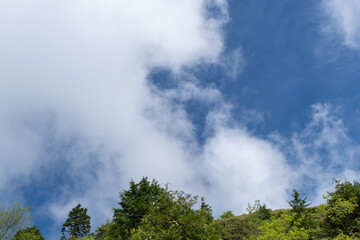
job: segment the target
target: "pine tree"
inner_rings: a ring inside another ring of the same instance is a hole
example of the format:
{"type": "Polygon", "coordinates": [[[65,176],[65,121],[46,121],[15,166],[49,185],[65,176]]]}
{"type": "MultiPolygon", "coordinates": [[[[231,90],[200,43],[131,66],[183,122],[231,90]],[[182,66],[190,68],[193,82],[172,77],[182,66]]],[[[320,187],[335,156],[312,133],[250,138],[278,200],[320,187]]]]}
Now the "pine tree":
{"type": "Polygon", "coordinates": [[[78,204],[76,207],[71,210],[66,221],[63,225],[62,231],[63,239],[72,238],[79,238],[87,236],[90,232],[91,225],[90,224],[90,216],[87,215],[87,209],[81,207],[81,204],[78,204]]]}
{"type": "Polygon", "coordinates": [[[294,189],[292,194],[293,200],[292,200],[288,202],[291,207],[291,212],[293,217],[292,226],[301,227],[305,229],[310,229],[314,227],[314,221],[311,215],[312,210],[307,207],[312,203],[307,203],[307,197],[303,198],[300,197],[300,193],[295,189],[294,189]]]}
{"type": "Polygon", "coordinates": [[[120,208],[114,210],[113,224],[110,230],[110,235],[114,238],[120,238],[127,239],[130,235],[131,229],[135,229],[139,226],[142,219],[149,211],[151,207],[155,205],[159,200],[159,195],[165,190],[154,180],[150,181],[144,176],[139,183],[136,183],[132,180],[130,183],[130,189],[124,191],[120,193],[120,203],[119,201],[120,208]]]}
{"type": "Polygon", "coordinates": [[[307,207],[312,203],[307,203],[307,197],[306,197],[302,199],[300,197],[300,193],[295,189],[293,189],[293,195],[292,193],[293,200],[292,200],[288,202],[291,207],[292,207],[291,211],[297,214],[300,214],[305,212],[307,207]]]}

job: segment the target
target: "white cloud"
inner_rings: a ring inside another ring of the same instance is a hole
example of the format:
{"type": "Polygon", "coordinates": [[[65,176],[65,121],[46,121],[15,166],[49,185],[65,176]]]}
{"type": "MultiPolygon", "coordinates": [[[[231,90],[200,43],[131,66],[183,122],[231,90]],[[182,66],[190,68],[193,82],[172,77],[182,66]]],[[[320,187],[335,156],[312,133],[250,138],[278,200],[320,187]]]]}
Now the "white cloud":
{"type": "Polygon", "coordinates": [[[322,0],[322,6],[327,17],[326,23],[323,29],[327,34],[334,34],[340,36],[344,44],[345,45],[351,48],[358,49],[360,48],[360,0],[350,0],[346,1],[336,0],[322,0]]]}
{"type": "Polygon", "coordinates": [[[79,202],[86,206],[98,225],[111,215],[111,207],[116,206],[119,191],[126,187],[130,178],[138,179],[142,176],[154,177],[161,183],[171,183],[172,188],[205,195],[218,213],[222,209],[220,195],[215,193],[221,190],[231,201],[230,207],[237,212],[243,211],[247,203],[259,197],[276,207],[285,198],[286,178],[283,156],[270,143],[252,136],[245,129],[228,127],[225,122],[232,121],[230,113],[231,104],[225,103],[219,90],[208,84],[204,87],[195,79],[182,81],[190,78],[182,73],[182,65],[191,67],[196,63],[226,64],[234,78],[239,74],[241,51],[237,49],[227,57],[222,54],[223,44],[222,26],[228,20],[226,1],[203,1],[199,0],[171,1],[162,0],[133,2],[127,1],[66,1],[58,2],[39,0],[31,4],[20,1],[2,1],[0,7],[3,11],[0,20],[9,24],[0,26],[6,37],[0,40],[1,61],[1,100],[2,124],[9,122],[14,118],[19,119],[18,124],[7,136],[2,135],[2,148],[7,148],[9,139],[14,139],[13,149],[22,149],[27,158],[16,155],[16,151],[8,151],[10,156],[2,156],[1,161],[9,165],[14,171],[6,171],[2,182],[3,186],[15,179],[20,179],[42,169],[54,171],[55,166],[69,166],[62,169],[71,182],[60,187],[61,195],[55,199],[50,199],[45,207],[60,225],[69,210],[79,202]],[[192,99],[204,104],[214,104],[214,110],[208,117],[209,138],[204,146],[199,146],[194,133],[195,127],[187,115],[182,103],[192,99]],[[178,88],[165,91],[157,90],[147,82],[147,76],[153,66],[167,67],[178,76],[178,88]],[[205,9],[214,10],[214,6],[219,7],[215,18],[210,18],[205,9]],[[261,174],[264,179],[256,179],[256,174],[261,174]],[[53,119],[46,129],[47,119],[53,119]],[[272,172],[277,164],[276,177],[272,172]],[[270,184],[275,184],[278,188],[270,188],[270,184]],[[209,181],[213,187],[207,188],[209,181]],[[20,6],[27,6],[25,11],[20,6]],[[21,134],[15,135],[19,129],[21,134]]]}
{"type": "Polygon", "coordinates": [[[256,200],[261,200],[273,208],[283,207],[286,205],[287,195],[286,189],[289,189],[291,170],[288,166],[282,153],[270,142],[253,136],[244,129],[237,127],[226,127],[218,126],[214,135],[209,139],[204,147],[204,157],[206,166],[204,174],[208,176],[210,183],[210,187],[209,191],[215,206],[222,206],[239,213],[245,212],[248,203],[252,203],[256,200]],[[217,196],[225,196],[221,198],[217,196]]]}
{"type": "Polygon", "coordinates": [[[221,100],[220,92],[213,88],[202,88],[192,82],[182,83],[178,91],[160,94],[152,89],[147,80],[151,68],[160,66],[180,74],[182,67],[202,63],[216,63],[223,49],[222,28],[227,19],[227,1],[188,0],[180,1],[157,0],[149,1],[77,0],[53,1],[37,0],[31,2],[20,0],[0,2],[0,30],[2,34],[0,41],[0,107],[1,114],[0,125],[2,132],[0,137],[1,191],[14,187],[13,182],[24,184],[24,178],[39,178],[43,175],[56,173],[56,166],[68,166],[61,169],[64,176],[72,181],[61,186],[55,184],[53,188],[61,188],[62,194],[56,199],[50,199],[47,206],[60,223],[72,203],[81,201],[96,218],[97,224],[107,218],[117,200],[119,191],[126,187],[130,178],[138,179],[143,175],[156,178],[161,183],[172,183],[175,188],[190,190],[197,177],[191,162],[197,147],[194,138],[194,127],[187,117],[182,105],[172,102],[175,98],[185,101],[191,98],[212,102],[221,100]],[[214,18],[205,9],[217,10],[214,18]]]}
{"type": "Polygon", "coordinates": [[[287,148],[288,158],[293,159],[294,165],[296,172],[298,183],[294,187],[306,190],[312,192],[313,203],[318,204],[324,202],[322,196],[327,191],[332,189],[332,179],[338,177],[343,177],[353,179],[359,166],[357,160],[360,154],[360,146],[353,142],[349,136],[341,118],[339,116],[338,111],[334,106],[327,104],[314,104],[312,107],[312,116],[311,120],[304,129],[297,133],[294,133],[291,139],[291,143],[285,143],[287,148]]]}
{"type": "MultiPolygon", "coordinates": [[[[227,19],[227,2],[223,0],[157,0],[149,1],[81,0],[49,1],[2,0],[0,4],[0,53],[0,150],[0,190],[7,191],[14,188],[13,182],[20,184],[32,178],[46,179],[45,183],[62,193],[54,199],[50,199],[41,210],[47,209],[58,223],[62,223],[68,211],[79,202],[86,206],[97,225],[110,217],[118,199],[118,192],[127,187],[130,178],[137,180],[143,176],[157,179],[161,183],[171,183],[172,188],[205,195],[217,212],[230,209],[236,212],[244,211],[247,203],[259,199],[274,207],[285,205],[291,170],[285,158],[286,154],[274,143],[267,139],[254,136],[231,117],[231,103],[225,101],[220,91],[210,84],[203,86],[197,80],[183,74],[183,67],[192,67],[198,64],[223,64],[223,26],[227,19]],[[190,120],[183,104],[192,98],[202,104],[212,104],[212,111],[207,115],[206,138],[205,145],[200,145],[195,136],[196,127],[190,120]],[[179,77],[178,88],[164,91],[157,89],[146,79],[153,67],[158,66],[167,68],[179,77]],[[70,180],[58,185],[56,177],[61,175],[70,180]],[[210,9],[216,17],[211,17],[206,9],[210,9]]],[[[326,108],[320,106],[308,128],[323,123],[324,129],[316,140],[317,146],[334,146],[344,139],[342,125],[324,112],[326,108]]],[[[317,157],[306,153],[313,150],[302,141],[308,137],[306,132],[302,135],[293,139],[303,162],[318,161],[317,157]]],[[[233,78],[239,74],[241,51],[237,50],[230,55],[235,65],[230,67],[233,78]]],[[[330,156],[341,155],[335,151],[330,156]]]]}

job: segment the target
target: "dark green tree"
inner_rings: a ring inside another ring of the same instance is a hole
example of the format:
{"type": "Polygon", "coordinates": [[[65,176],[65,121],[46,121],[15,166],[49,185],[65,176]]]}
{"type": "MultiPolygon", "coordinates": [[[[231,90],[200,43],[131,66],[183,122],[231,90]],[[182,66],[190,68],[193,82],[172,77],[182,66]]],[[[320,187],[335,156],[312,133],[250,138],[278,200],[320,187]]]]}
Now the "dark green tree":
{"type": "Polygon", "coordinates": [[[216,240],[221,238],[222,228],[220,225],[214,223],[213,220],[211,208],[201,199],[202,202],[199,210],[194,208],[198,201],[198,197],[182,192],[174,192],[166,189],[165,192],[161,193],[159,200],[149,211],[142,220],[138,228],[133,230],[131,239],[135,240],[150,239],[157,239],[172,240],[191,239],[197,240],[208,239],[212,239],[216,240]]]}
{"type": "Polygon", "coordinates": [[[310,209],[307,207],[311,205],[312,204],[307,202],[307,197],[303,198],[300,197],[300,193],[295,189],[293,189],[292,198],[292,200],[288,202],[291,208],[290,212],[291,211],[293,218],[292,222],[292,226],[296,225],[296,227],[298,227],[308,229],[315,227],[314,224],[315,224],[312,218],[310,209]]]}
{"type": "Polygon", "coordinates": [[[120,208],[114,208],[113,224],[112,224],[109,232],[109,236],[114,239],[128,239],[131,233],[131,229],[135,229],[139,226],[142,219],[149,211],[151,207],[152,207],[158,203],[160,194],[164,192],[164,189],[160,187],[156,180],[152,180],[152,183],[144,176],[139,183],[135,183],[132,179],[131,181],[129,190],[125,190],[120,193],[120,203],[119,201],[120,208]]]}
{"type": "Polygon", "coordinates": [[[108,235],[109,237],[109,232],[111,228],[114,223],[115,222],[111,221],[108,219],[105,224],[102,225],[97,228],[96,231],[92,234],[95,240],[100,240],[105,239],[108,235]]]}
{"type": "Polygon", "coordinates": [[[90,222],[90,216],[87,215],[87,209],[81,207],[81,204],[79,204],[69,212],[68,218],[64,224],[63,225],[61,233],[62,232],[63,239],[76,238],[84,237],[87,236],[90,232],[91,227],[90,222]]]}
{"type": "Polygon", "coordinates": [[[292,200],[288,202],[291,208],[291,212],[299,215],[305,212],[307,208],[311,203],[308,203],[307,201],[307,197],[303,198],[300,197],[300,193],[295,189],[293,189],[293,191],[292,195],[293,199],[292,200]]]}
{"type": "Polygon", "coordinates": [[[249,214],[250,215],[254,218],[255,218],[259,220],[265,220],[270,218],[271,216],[271,209],[267,208],[267,207],[265,203],[261,204],[260,201],[261,200],[256,200],[254,204],[255,205],[248,204],[248,206],[247,210],[249,214]]]}
{"type": "Polygon", "coordinates": [[[17,232],[12,239],[13,240],[45,240],[40,232],[40,230],[35,226],[31,226],[33,227],[28,227],[24,229],[18,230],[17,232]]]}

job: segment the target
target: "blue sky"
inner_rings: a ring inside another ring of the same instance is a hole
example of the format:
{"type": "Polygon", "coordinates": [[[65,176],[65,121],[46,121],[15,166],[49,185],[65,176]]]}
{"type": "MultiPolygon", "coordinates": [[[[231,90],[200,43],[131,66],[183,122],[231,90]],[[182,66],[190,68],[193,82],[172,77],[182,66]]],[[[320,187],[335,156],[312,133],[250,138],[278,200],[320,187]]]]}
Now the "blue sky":
{"type": "Polygon", "coordinates": [[[259,199],[272,208],[286,207],[292,189],[296,188],[308,197],[314,205],[324,202],[322,195],[332,188],[332,179],[336,177],[359,178],[360,134],[359,78],[360,42],[360,4],[359,0],[301,1],[184,0],[100,1],[5,0],[0,2],[0,116],[0,199],[3,206],[13,201],[21,201],[32,208],[35,223],[47,239],[58,239],[62,225],[69,211],[79,203],[88,208],[94,227],[104,223],[107,218],[112,216],[112,207],[117,207],[118,193],[127,188],[130,179],[138,180],[143,176],[157,179],[161,184],[170,183],[172,188],[204,196],[213,208],[215,216],[230,209],[237,214],[244,213],[248,203],[259,199]]]}

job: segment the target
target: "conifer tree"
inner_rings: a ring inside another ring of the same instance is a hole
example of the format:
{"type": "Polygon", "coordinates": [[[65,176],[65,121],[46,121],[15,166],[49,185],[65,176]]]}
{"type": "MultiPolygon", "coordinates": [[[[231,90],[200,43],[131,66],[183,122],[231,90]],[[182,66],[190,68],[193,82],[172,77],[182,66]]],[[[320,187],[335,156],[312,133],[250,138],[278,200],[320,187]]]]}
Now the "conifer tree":
{"type": "Polygon", "coordinates": [[[127,239],[130,235],[131,229],[135,229],[139,226],[142,219],[149,211],[151,207],[155,205],[159,200],[160,194],[165,191],[155,180],[149,181],[147,177],[143,177],[139,183],[135,183],[132,179],[130,185],[130,189],[124,191],[120,193],[120,203],[119,201],[120,208],[114,210],[113,224],[110,229],[110,234],[112,238],[122,238],[127,239]]]}
{"type": "Polygon", "coordinates": [[[304,199],[300,198],[300,193],[295,189],[293,189],[293,195],[292,193],[293,200],[292,200],[288,202],[292,209],[290,210],[293,212],[297,214],[300,214],[306,211],[306,208],[312,203],[307,203],[307,197],[303,198],[304,199]]]}
{"type": "Polygon", "coordinates": [[[79,238],[87,236],[90,232],[91,225],[90,224],[90,216],[87,215],[87,209],[81,207],[81,204],[78,204],[76,207],[71,210],[66,221],[63,225],[62,231],[62,239],[77,238],[79,238]]]}
{"type": "Polygon", "coordinates": [[[306,229],[309,229],[314,227],[314,222],[311,216],[310,209],[309,211],[308,207],[311,203],[307,203],[307,197],[303,198],[300,197],[300,193],[295,189],[293,189],[292,200],[288,202],[292,209],[291,208],[291,212],[293,215],[293,219],[292,224],[293,226],[302,227],[306,229]]]}

